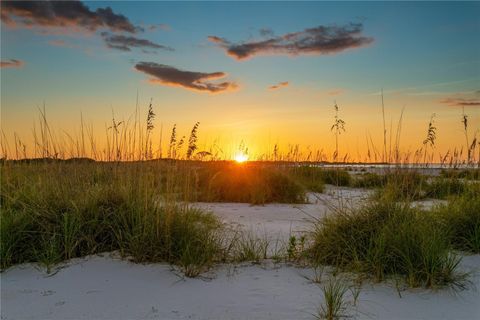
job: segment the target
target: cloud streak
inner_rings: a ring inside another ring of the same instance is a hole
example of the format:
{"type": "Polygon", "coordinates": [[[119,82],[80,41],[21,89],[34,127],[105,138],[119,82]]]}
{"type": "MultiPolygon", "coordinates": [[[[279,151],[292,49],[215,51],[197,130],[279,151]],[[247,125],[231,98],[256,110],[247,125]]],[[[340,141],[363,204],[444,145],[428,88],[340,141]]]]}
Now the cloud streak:
{"type": "Polygon", "coordinates": [[[186,71],[170,66],[151,62],[140,62],[135,65],[135,69],[153,77],[149,79],[149,83],[180,87],[191,90],[201,92],[218,93],[235,90],[239,86],[234,82],[224,81],[226,82],[211,82],[211,80],[221,79],[227,76],[227,74],[223,72],[216,72],[210,73],[186,71]]]}
{"type": "Polygon", "coordinates": [[[276,90],[281,88],[286,87],[290,84],[289,83],[288,81],[284,81],[286,82],[281,82],[279,83],[268,87],[269,90],[276,90]]]}
{"type": "Polygon", "coordinates": [[[121,31],[125,32],[134,33],[143,29],[133,25],[128,18],[123,15],[114,13],[110,7],[102,8],[93,11],[80,1],[74,0],[70,1],[1,1],[1,20],[6,24],[10,26],[16,26],[17,24],[24,27],[33,27],[37,26],[46,27],[77,27],[91,31],[95,31],[100,28],[107,28],[115,32],[121,31]]]}
{"type": "MultiPolygon", "coordinates": [[[[335,54],[350,49],[358,48],[366,46],[372,43],[375,39],[362,35],[363,25],[360,23],[352,23],[342,26],[333,25],[329,26],[319,26],[314,28],[310,28],[297,32],[289,33],[279,36],[274,36],[270,33],[271,37],[263,40],[237,43],[233,43],[226,39],[218,36],[209,36],[208,40],[214,43],[225,51],[228,55],[237,60],[243,60],[260,55],[288,55],[292,56],[309,54],[316,55],[335,54]]],[[[262,33],[262,35],[268,35],[268,33],[262,33]]]]}
{"type": "Polygon", "coordinates": [[[480,99],[476,98],[457,98],[449,97],[451,98],[446,98],[439,101],[441,103],[446,104],[450,106],[457,107],[465,107],[476,106],[480,106],[480,99]]]}
{"type": "Polygon", "coordinates": [[[14,59],[9,59],[7,60],[1,60],[0,63],[0,68],[20,68],[24,66],[24,62],[20,60],[14,59]]]}
{"type": "Polygon", "coordinates": [[[174,49],[170,47],[158,44],[146,39],[143,39],[131,36],[120,35],[116,35],[110,34],[106,32],[102,32],[102,36],[108,48],[124,51],[130,51],[134,48],[151,49],[159,49],[169,51],[174,51],[174,49]]]}

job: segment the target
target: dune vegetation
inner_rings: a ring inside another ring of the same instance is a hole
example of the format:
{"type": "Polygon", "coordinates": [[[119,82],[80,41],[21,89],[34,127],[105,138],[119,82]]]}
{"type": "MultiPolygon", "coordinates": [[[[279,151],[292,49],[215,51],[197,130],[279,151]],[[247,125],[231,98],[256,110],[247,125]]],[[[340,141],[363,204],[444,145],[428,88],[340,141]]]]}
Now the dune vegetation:
{"type": "MultiPolygon", "coordinates": [[[[195,124],[188,138],[177,139],[176,125],[173,127],[166,157],[153,151],[151,132],[155,115],[150,104],[144,127],[137,123],[121,125],[113,119],[107,134],[107,146],[101,154],[95,140],[83,137],[66,144],[56,139],[42,111],[40,119],[40,134],[34,136],[37,158],[22,157],[23,143],[16,140],[14,157],[8,158],[11,148],[2,141],[1,182],[1,220],[0,253],[2,271],[17,263],[38,262],[49,269],[56,264],[69,259],[104,252],[115,252],[135,262],[166,262],[176,265],[188,276],[197,276],[217,263],[250,261],[258,263],[264,260],[286,261],[314,266],[326,265],[379,280],[402,277],[409,286],[436,287],[446,285],[462,285],[464,277],[457,269],[462,252],[480,253],[480,191],[478,182],[479,170],[473,157],[462,164],[467,169],[459,169],[461,158],[444,159],[442,171],[437,176],[424,173],[429,163],[411,163],[407,156],[382,170],[373,171],[340,163],[333,165],[303,158],[294,150],[282,155],[275,146],[272,156],[260,161],[237,162],[218,158],[211,151],[200,151],[197,144],[199,123],[195,124]],[[347,188],[372,189],[371,196],[358,206],[329,204],[330,214],[312,224],[312,232],[301,237],[292,236],[289,242],[282,244],[272,253],[270,240],[257,238],[252,234],[226,228],[216,216],[191,204],[195,202],[237,202],[261,205],[272,203],[308,204],[308,194],[325,192],[326,185],[347,188]],[[414,202],[422,199],[442,199],[446,202],[427,209],[415,206],[414,202]],[[86,145],[90,146],[92,159],[84,157],[86,145]]],[[[429,131],[424,151],[418,153],[427,161],[436,137],[429,131]]],[[[399,155],[395,152],[387,158],[392,161],[399,155]]],[[[338,132],[335,132],[338,156],[338,132]]]]}

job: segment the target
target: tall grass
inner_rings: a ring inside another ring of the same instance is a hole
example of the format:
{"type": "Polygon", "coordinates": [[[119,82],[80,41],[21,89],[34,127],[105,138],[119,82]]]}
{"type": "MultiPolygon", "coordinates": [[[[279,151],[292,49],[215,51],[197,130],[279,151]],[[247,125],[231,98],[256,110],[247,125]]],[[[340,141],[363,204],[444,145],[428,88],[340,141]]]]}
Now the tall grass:
{"type": "Polygon", "coordinates": [[[345,296],[349,288],[342,279],[331,279],[327,284],[322,286],[322,290],[324,298],[324,302],[320,305],[316,319],[334,320],[338,319],[347,318],[348,315],[346,313],[348,304],[345,299],[345,296]]]}
{"type": "MultiPolygon", "coordinates": [[[[167,261],[181,266],[187,275],[193,276],[210,266],[221,253],[220,224],[214,216],[175,202],[160,195],[175,191],[174,181],[168,181],[169,190],[163,190],[159,182],[163,178],[155,173],[155,167],[146,168],[142,165],[128,165],[88,163],[56,163],[38,164],[7,164],[1,166],[2,179],[1,184],[1,268],[5,269],[13,264],[28,262],[41,262],[48,266],[63,260],[101,252],[118,250],[122,255],[139,262],[148,261],[167,261]]],[[[164,179],[174,180],[175,176],[164,179]]]]}
{"type": "Polygon", "coordinates": [[[352,183],[352,179],[350,175],[346,170],[340,169],[328,169],[316,166],[301,165],[297,166],[292,166],[284,169],[288,174],[308,191],[317,192],[323,192],[325,183],[338,186],[350,186],[352,183]]]}
{"type": "Polygon", "coordinates": [[[221,164],[204,165],[198,172],[198,183],[197,187],[198,193],[197,200],[202,201],[235,202],[245,202],[255,204],[262,204],[270,202],[287,203],[306,203],[305,189],[298,183],[283,171],[270,166],[227,163],[219,163],[221,164]]]}
{"type": "Polygon", "coordinates": [[[472,184],[458,196],[451,198],[447,204],[437,206],[433,212],[442,220],[449,230],[450,241],[453,247],[458,250],[474,253],[480,253],[480,184],[472,184]]]}
{"type": "Polygon", "coordinates": [[[314,241],[309,254],[315,265],[320,264],[332,265],[344,270],[369,274],[379,281],[391,276],[402,275],[409,285],[413,287],[419,286],[432,287],[455,283],[459,283],[460,277],[456,270],[460,259],[450,251],[450,244],[444,224],[427,212],[412,208],[408,205],[384,200],[379,200],[367,204],[358,209],[343,208],[334,214],[327,217],[318,224],[314,233],[314,241]]]}

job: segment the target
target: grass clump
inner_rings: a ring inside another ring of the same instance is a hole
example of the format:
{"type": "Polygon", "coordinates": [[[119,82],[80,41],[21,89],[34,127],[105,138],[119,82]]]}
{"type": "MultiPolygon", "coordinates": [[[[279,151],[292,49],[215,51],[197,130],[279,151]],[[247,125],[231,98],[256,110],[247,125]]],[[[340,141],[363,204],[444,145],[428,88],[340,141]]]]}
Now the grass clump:
{"type": "Polygon", "coordinates": [[[465,191],[468,185],[463,181],[459,179],[453,178],[455,179],[439,177],[435,177],[430,180],[424,187],[424,196],[429,198],[442,199],[446,199],[449,197],[462,195],[465,191]]]}
{"type": "MultiPolygon", "coordinates": [[[[122,255],[138,262],[152,262],[163,261],[179,265],[188,276],[194,276],[208,267],[223,253],[219,233],[221,226],[214,216],[192,208],[162,199],[162,187],[154,170],[146,169],[145,164],[132,165],[111,163],[101,164],[46,163],[32,165],[28,164],[2,165],[0,242],[1,268],[5,269],[14,264],[29,262],[40,262],[49,267],[64,260],[102,252],[118,250],[122,255]]],[[[166,180],[174,180],[171,176],[166,180]]]]}
{"type": "Polygon", "coordinates": [[[320,305],[316,319],[334,320],[343,318],[347,316],[346,312],[348,304],[346,300],[345,301],[345,296],[349,288],[342,279],[333,279],[326,284],[322,286],[322,290],[324,297],[324,303],[320,305]]]}
{"type": "Polygon", "coordinates": [[[197,200],[211,202],[242,202],[254,204],[262,204],[274,202],[281,203],[306,203],[306,198],[305,189],[286,174],[277,169],[264,166],[228,164],[218,166],[210,166],[199,172],[198,184],[197,188],[198,192],[197,200]]]}
{"type": "Polygon", "coordinates": [[[440,173],[442,177],[449,178],[463,179],[470,180],[480,180],[480,169],[476,169],[472,168],[473,169],[442,169],[440,173]]]}
{"type": "Polygon", "coordinates": [[[434,209],[434,213],[439,217],[450,230],[450,241],[453,247],[458,250],[474,253],[480,253],[480,185],[476,184],[472,184],[466,189],[464,193],[459,196],[450,199],[448,204],[438,206],[434,209]]]}
{"type": "Polygon", "coordinates": [[[387,175],[381,175],[374,173],[368,173],[368,172],[357,176],[354,180],[353,178],[351,183],[352,187],[361,188],[377,188],[382,187],[386,184],[387,180],[387,175]]]}
{"type": "Polygon", "coordinates": [[[468,183],[458,178],[432,177],[426,177],[415,171],[404,171],[402,172],[396,172],[388,173],[383,176],[372,175],[356,181],[356,185],[366,187],[370,185],[377,188],[376,199],[381,198],[392,201],[413,201],[427,198],[442,199],[446,199],[453,196],[458,196],[464,193],[468,183]]]}
{"type": "Polygon", "coordinates": [[[451,253],[448,232],[440,221],[426,212],[411,208],[408,204],[402,204],[390,201],[380,200],[370,203],[359,209],[343,209],[333,215],[327,217],[318,224],[314,234],[314,242],[309,253],[314,264],[325,264],[332,265],[344,270],[369,274],[379,281],[391,276],[399,275],[404,277],[410,287],[420,286],[431,287],[459,283],[460,275],[455,272],[460,259],[451,253]]]}
{"type": "Polygon", "coordinates": [[[376,197],[380,199],[381,198],[390,201],[411,201],[420,199],[426,197],[422,187],[427,183],[425,177],[415,171],[399,170],[398,170],[384,174],[386,180],[383,186],[377,190],[376,197]]]}
{"type": "Polygon", "coordinates": [[[304,187],[306,190],[320,193],[324,191],[324,185],[329,184],[339,186],[350,186],[352,182],[351,176],[346,170],[338,169],[326,169],[318,167],[312,166],[305,166],[298,166],[287,169],[287,171],[290,177],[304,187]]]}

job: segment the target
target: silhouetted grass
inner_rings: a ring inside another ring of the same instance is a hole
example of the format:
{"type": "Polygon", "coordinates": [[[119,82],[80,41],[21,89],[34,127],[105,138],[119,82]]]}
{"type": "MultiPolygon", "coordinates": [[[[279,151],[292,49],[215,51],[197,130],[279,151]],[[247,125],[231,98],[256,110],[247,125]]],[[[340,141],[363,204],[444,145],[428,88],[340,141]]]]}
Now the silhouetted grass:
{"type": "Polygon", "coordinates": [[[255,204],[261,204],[273,202],[284,203],[302,203],[306,202],[305,193],[305,189],[293,179],[282,171],[273,167],[249,165],[245,164],[226,163],[219,165],[205,165],[202,169],[198,171],[197,189],[198,193],[196,200],[200,201],[217,202],[243,202],[255,204]]]}

